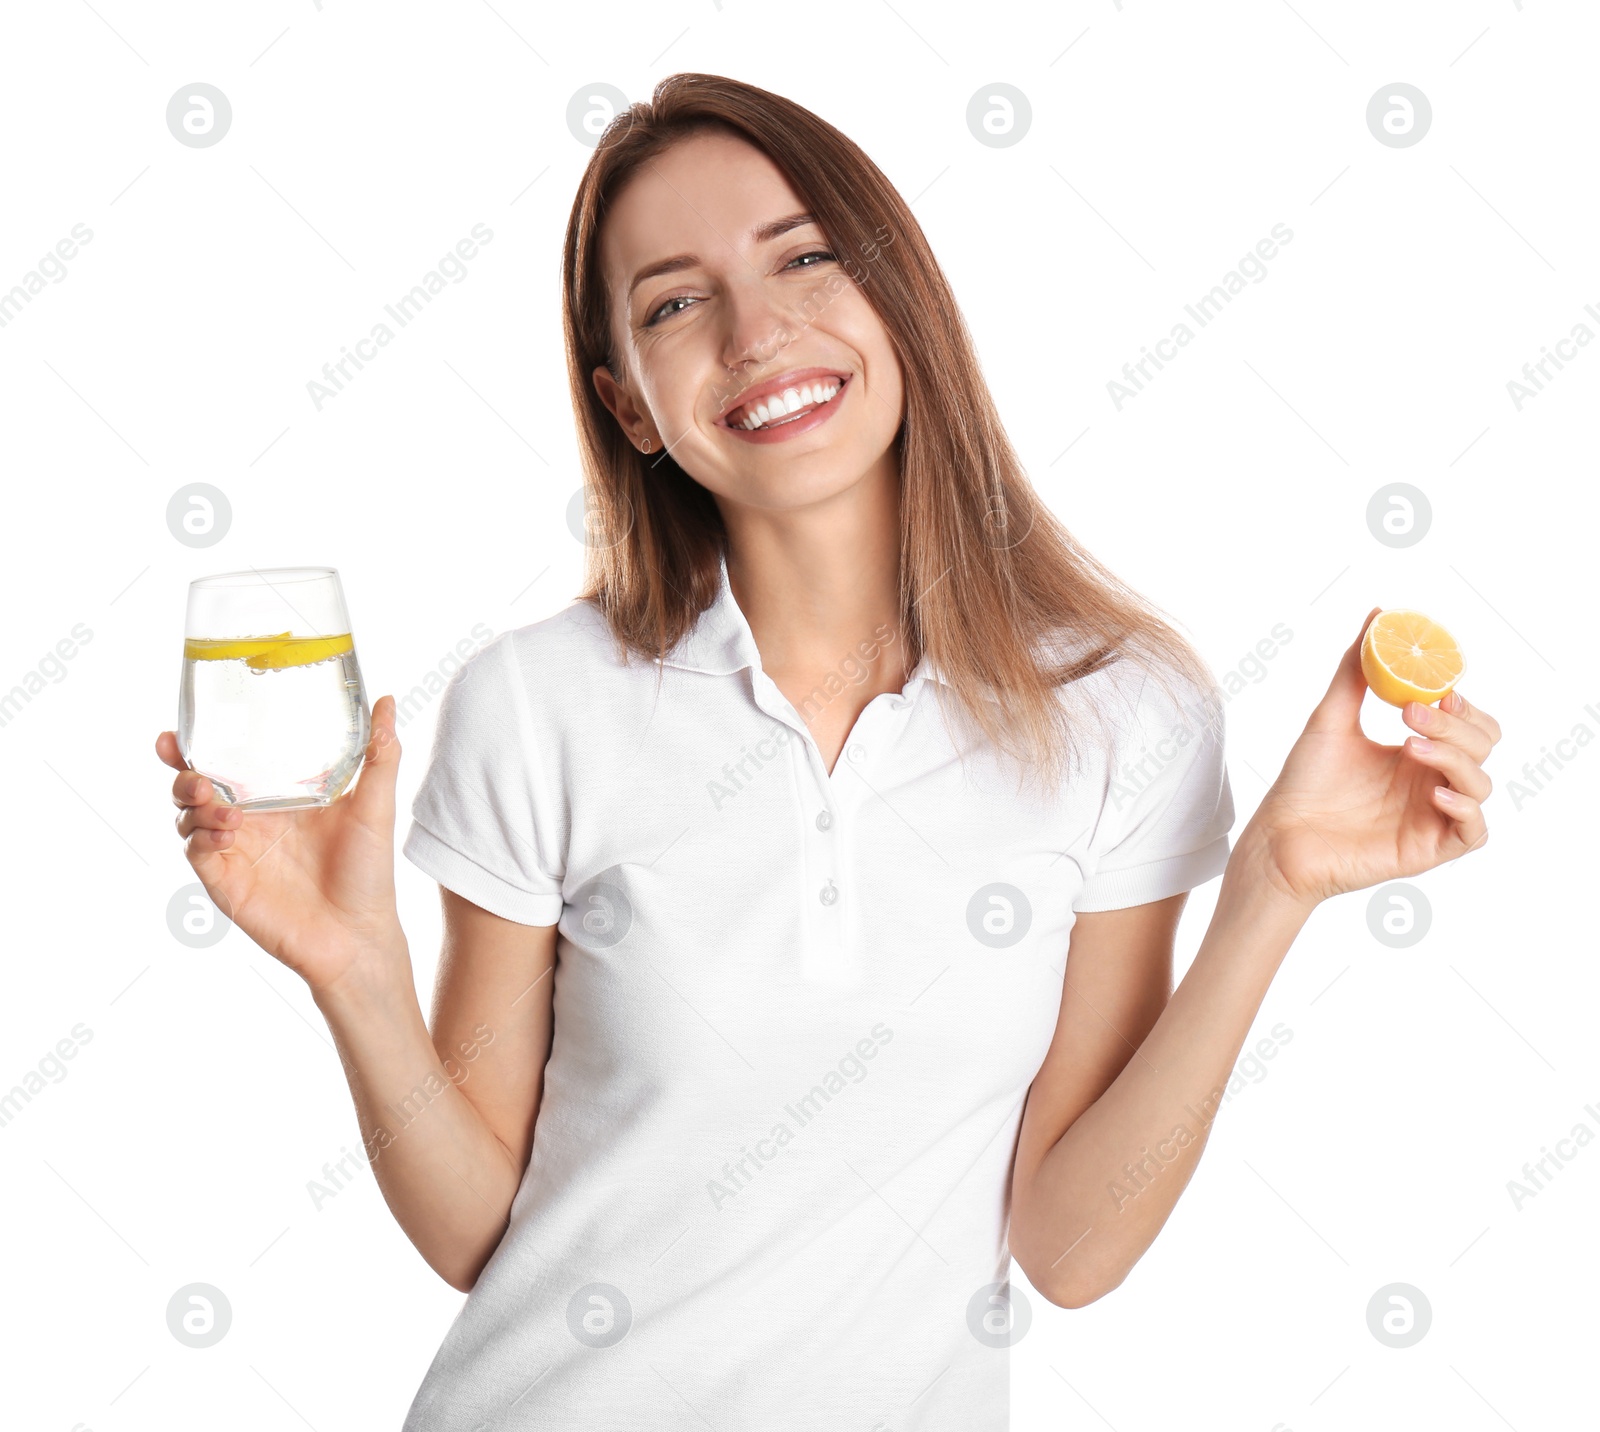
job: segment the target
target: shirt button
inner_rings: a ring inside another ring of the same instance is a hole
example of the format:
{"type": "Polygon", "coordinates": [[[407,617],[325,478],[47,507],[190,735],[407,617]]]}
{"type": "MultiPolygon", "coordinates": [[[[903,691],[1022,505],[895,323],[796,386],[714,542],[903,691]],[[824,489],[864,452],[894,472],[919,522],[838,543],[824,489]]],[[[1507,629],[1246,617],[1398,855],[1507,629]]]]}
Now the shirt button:
{"type": "Polygon", "coordinates": [[[861,743],[853,743],[847,750],[847,757],[852,763],[859,764],[866,759],[866,749],[861,743]]]}
{"type": "Polygon", "coordinates": [[[833,817],[829,811],[823,810],[816,817],[815,824],[818,829],[824,831],[830,829],[833,823],[833,817]]]}
{"type": "Polygon", "coordinates": [[[830,878],[818,895],[820,902],[825,905],[831,905],[837,901],[839,892],[830,878]]]}

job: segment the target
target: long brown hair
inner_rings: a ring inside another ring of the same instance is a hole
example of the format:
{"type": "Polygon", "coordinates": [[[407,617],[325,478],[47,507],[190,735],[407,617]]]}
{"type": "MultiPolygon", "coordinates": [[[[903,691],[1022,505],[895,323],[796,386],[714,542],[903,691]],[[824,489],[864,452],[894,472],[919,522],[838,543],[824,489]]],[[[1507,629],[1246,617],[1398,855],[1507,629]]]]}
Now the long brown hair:
{"type": "Polygon", "coordinates": [[[900,597],[907,670],[926,653],[982,732],[1050,789],[1078,764],[1077,715],[1061,700],[1061,689],[1114,662],[1134,660],[1173,694],[1173,676],[1192,680],[1211,704],[1195,724],[1210,724],[1221,711],[1205,662],[1156,609],[1089,554],[1036,496],[1000,421],[951,290],[913,214],[888,179],[855,143],[809,110],[779,95],[721,76],[681,72],[660,81],[651,99],[619,112],[602,136],[579,185],[566,232],[563,268],[564,331],[586,486],[586,572],[580,597],[600,607],[620,648],[654,660],[665,656],[715,598],[728,536],[713,497],[668,455],[639,453],[599,398],[590,374],[602,363],[618,375],[599,233],[611,202],[634,173],[685,137],[710,129],[733,133],[764,152],[785,175],[886,328],[904,372],[906,418],[897,436],[901,481],[900,597]]]}

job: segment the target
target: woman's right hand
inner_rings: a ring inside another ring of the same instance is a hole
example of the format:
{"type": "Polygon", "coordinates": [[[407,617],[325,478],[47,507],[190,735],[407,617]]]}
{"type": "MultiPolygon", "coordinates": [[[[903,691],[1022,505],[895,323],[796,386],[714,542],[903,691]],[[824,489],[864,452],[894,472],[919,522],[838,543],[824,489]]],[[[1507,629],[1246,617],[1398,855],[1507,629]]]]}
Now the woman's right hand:
{"type": "Polygon", "coordinates": [[[262,949],[305,978],[314,992],[328,988],[361,962],[404,955],[405,943],[398,917],[394,881],[395,788],[400,749],[395,730],[395,701],[385,694],[371,710],[371,738],[355,784],[325,806],[251,812],[218,801],[211,780],[186,766],[173,731],[160,732],[155,747],[161,760],[179,771],[172,788],[178,834],[186,839],[186,856],[214,904],[262,949]]]}

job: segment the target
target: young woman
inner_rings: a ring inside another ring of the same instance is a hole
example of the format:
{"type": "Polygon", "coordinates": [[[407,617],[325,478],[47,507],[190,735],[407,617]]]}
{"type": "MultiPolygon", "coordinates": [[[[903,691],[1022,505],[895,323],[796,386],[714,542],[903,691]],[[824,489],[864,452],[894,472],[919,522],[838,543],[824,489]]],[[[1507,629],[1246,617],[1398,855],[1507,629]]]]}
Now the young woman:
{"type": "MultiPolygon", "coordinates": [[[[587,479],[588,579],[579,601],[491,642],[447,689],[404,853],[441,884],[445,933],[429,1030],[416,999],[393,887],[395,701],[381,697],[362,779],[324,810],[240,815],[191,770],[172,783],[189,860],[216,902],[262,947],[306,978],[338,1041],[372,1167],[393,1213],[429,1264],[468,1296],[410,1409],[408,1432],[521,1427],[1001,1430],[1008,1424],[1006,1346],[1025,1327],[1009,1259],[1050,1302],[1078,1309],[1117,1287],[1151,1244],[1194,1171],[1224,1085],[1276,969],[1319,900],[1431,868],[1482,845],[1495,721],[1456,694],[1404,717],[1425,739],[1379,746],[1360,732],[1359,631],[1261,806],[1234,840],[1218,692],[1178,633],[1090,558],[1034,497],[1006,439],[946,281],[902,198],[858,147],[807,110],[722,77],[677,75],[613,123],[592,159],[570,217],[564,271],[566,338],[587,479]],[[1214,915],[1186,978],[1171,990],[1173,936],[1189,888],[1222,874],[1214,915]]],[[[157,751],[181,771],[172,732],[157,751]]]]}

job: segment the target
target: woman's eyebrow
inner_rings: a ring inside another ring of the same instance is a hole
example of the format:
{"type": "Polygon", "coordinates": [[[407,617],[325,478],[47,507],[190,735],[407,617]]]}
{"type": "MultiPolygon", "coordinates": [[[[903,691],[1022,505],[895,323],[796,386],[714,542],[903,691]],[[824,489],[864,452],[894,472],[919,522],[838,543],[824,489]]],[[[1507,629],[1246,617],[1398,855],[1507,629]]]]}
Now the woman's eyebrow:
{"type": "MultiPolygon", "coordinates": [[[[628,291],[630,300],[637,287],[650,279],[697,266],[701,261],[696,254],[681,254],[649,264],[635,274],[628,291]]],[[[816,222],[810,213],[798,213],[761,224],[752,229],[749,236],[752,243],[762,244],[800,227],[816,222]]]]}

